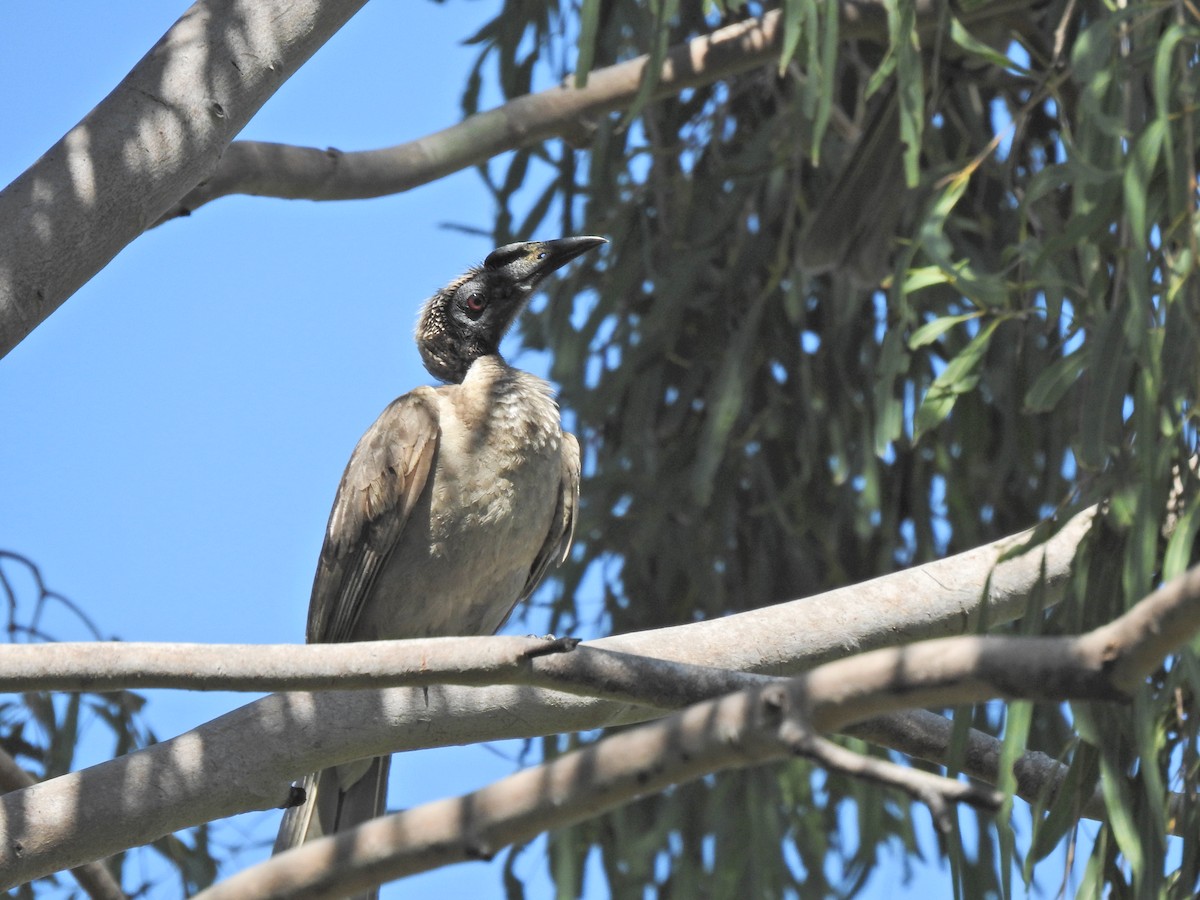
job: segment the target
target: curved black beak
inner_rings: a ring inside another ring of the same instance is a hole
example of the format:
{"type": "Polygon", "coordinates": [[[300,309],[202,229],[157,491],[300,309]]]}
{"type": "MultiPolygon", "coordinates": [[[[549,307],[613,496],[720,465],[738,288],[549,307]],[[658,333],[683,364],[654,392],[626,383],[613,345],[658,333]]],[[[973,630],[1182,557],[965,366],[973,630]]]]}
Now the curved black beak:
{"type": "Polygon", "coordinates": [[[517,243],[503,246],[493,251],[484,262],[484,267],[495,270],[509,278],[512,283],[531,288],[544,278],[584,253],[608,242],[605,238],[594,236],[574,236],[554,240],[517,243]]]}

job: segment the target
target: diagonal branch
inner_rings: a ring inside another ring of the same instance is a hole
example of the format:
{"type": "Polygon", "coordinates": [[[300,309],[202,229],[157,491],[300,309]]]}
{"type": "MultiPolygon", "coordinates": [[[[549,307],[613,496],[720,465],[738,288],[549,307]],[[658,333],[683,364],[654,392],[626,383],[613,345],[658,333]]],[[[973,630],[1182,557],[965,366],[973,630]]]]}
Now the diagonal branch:
{"type": "MultiPolygon", "coordinates": [[[[646,794],[728,767],[760,764],[800,752],[834,764],[838,770],[901,784],[890,766],[859,763],[814,735],[859,719],[864,708],[887,712],[930,704],[979,702],[999,696],[1033,699],[1118,699],[1162,662],[1152,652],[1168,653],[1200,628],[1200,567],[1196,567],[1145,599],[1112,624],[1074,638],[956,638],[924,642],[898,650],[880,650],[825,665],[789,681],[753,688],[696,705],[665,719],[604,738],[596,744],[516,774],[464,797],[441,801],[365,823],[358,828],[300,846],[237,875],[199,895],[209,900],[249,896],[332,897],[449,863],[490,856],[509,843],[527,841],[540,832],[595,816],[646,794]]],[[[931,776],[908,780],[905,789],[933,800],[935,814],[955,798],[990,803],[996,796],[950,788],[944,779],[931,776]]]]}
{"type": "Polygon", "coordinates": [[[1128,698],[1160,664],[1166,655],[1200,630],[1200,565],[1161,587],[1113,622],[1078,637],[958,637],[918,643],[910,646],[878,650],[825,664],[808,675],[807,686],[813,697],[811,715],[820,731],[839,730],[856,721],[896,709],[898,698],[910,706],[953,705],[967,701],[962,694],[972,687],[994,697],[1040,700],[1119,700],[1128,698]]]}
{"type": "MultiPolygon", "coordinates": [[[[955,765],[967,776],[995,785],[1001,778],[1002,741],[981,731],[969,728],[961,752],[956,752],[953,723],[947,717],[922,709],[915,709],[900,713],[891,713],[871,718],[842,729],[844,733],[937,765],[955,765]]],[[[1041,800],[1053,803],[1068,774],[1070,766],[1042,752],[1026,749],[1013,765],[1017,795],[1031,804],[1041,800]]],[[[1093,797],[1081,802],[1080,815],[1097,821],[1104,816],[1103,795],[1098,791],[1093,797]]]]}
{"type": "MultiPolygon", "coordinates": [[[[0,358],[143,231],[169,218],[184,215],[218,197],[236,193],[317,200],[373,197],[410,189],[504,152],[555,136],[585,134],[593,117],[628,106],[637,94],[649,59],[645,56],[593,72],[584,88],[562,87],[519,98],[432,135],[389,148],[351,153],[260,142],[230,142],[273,92],[364,4],[365,0],[269,0],[198,0],[107,98],[22,175],[0,193],[0,232],[12,238],[0,246],[0,358]]],[[[777,54],[783,27],[778,13],[769,13],[675,47],[667,55],[655,95],[661,97],[763,65],[777,54]]],[[[886,38],[886,10],[881,0],[841,0],[839,7],[840,38],[886,38]]],[[[1031,0],[1001,0],[959,17],[965,23],[1010,17],[1031,6],[1031,0]]],[[[938,26],[942,6],[929,0],[917,0],[917,21],[924,30],[938,26]]]]}
{"type": "MultiPolygon", "coordinates": [[[[637,94],[650,58],[642,56],[591,73],[584,88],[564,86],[517,98],[433,134],[387,148],[354,152],[294,146],[267,142],[238,141],[231,144],[213,175],[184,197],[163,219],[189,214],[209,201],[235,193],[294,199],[327,200],[363,199],[402,192],[487,160],[492,156],[568,133],[587,133],[595,117],[627,106],[637,94]]],[[[779,12],[730,26],[669,50],[654,98],[666,97],[692,86],[709,83],[769,62],[777,52],[782,30],[779,12]]]]}
{"type": "MultiPolygon", "coordinates": [[[[387,148],[353,152],[241,140],[231,144],[214,173],[177,203],[163,219],[189,214],[206,203],[234,193],[290,199],[331,200],[363,199],[402,192],[487,160],[496,155],[559,136],[588,134],[596,117],[628,106],[637,94],[651,58],[647,55],[591,72],[584,87],[563,86],[517,98],[433,134],[387,148]]],[[[769,63],[777,55],[783,29],[779,11],[718,30],[668,50],[653,99],[659,99],[769,63]]],[[[858,4],[844,4],[847,30],[877,27],[881,20],[861,14],[858,4]]]]}
{"type": "Polygon", "coordinates": [[[993,812],[1001,805],[1005,796],[999,792],[857,753],[812,732],[802,732],[792,743],[792,752],[807,757],[827,770],[843,775],[870,781],[901,790],[914,800],[925,804],[930,810],[939,831],[945,834],[951,830],[954,805],[962,803],[993,812]]]}
{"type": "Polygon", "coordinates": [[[366,0],[197,0],[104,100],[0,194],[0,356],[4,355],[216,166],[221,154],[263,104],[366,0]]]}
{"type": "MultiPolygon", "coordinates": [[[[646,55],[590,72],[583,88],[568,84],[514,99],[433,134],[386,148],[349,152],[264,142],[240,141],[232,143],[215,171],[166,213],[161,221],[190,214],[212,200],[235,194],[324,201],[370,198],[403,192],[487,160],[499,154],[560,136],[572,144],[586,141],[598,116],[629,107],[641,89],[651,57],[646,55]]],[[[780,50],[784,28],[782,13],[772,10],[761,17],[727,26],[668,49],[651,100],[663,99],[688,88],[709,84],[773,62],[780,50]]],[[[842,0],[839,6],[839,39],[887,40],[886,6],[878,0],[842,0]]],[[[1003,17],[1028,8],[1030,0],[1007,0],[961,16],[964,22],[1003,17]]],[[[917,0],[917,16],[923,30],[936,26],[941,7],[927,0],[917,0]]]]}
{"type": "Polygon", "coordinates": [[[800,708],[789,704],[782,685],[741,692],[690,708],[667,719],[610,736],[593,745],[507,777],[465,796],[438,801],[370,822],[354,830],[307,844],[239,873],[197,895],[205,900],[229,900],[248,896],[335,898],[393,879],[457,862],[490,857],[509,844],[530,840],[543,831],[581,821],[667,787],[725,769],[782,760],[794,755],[812,756],[837,771],[883,781],[941,805],[962,800],[993,809],[1002,799],[994,792],[859,756],[808,733],[800,708]]]}
{"type": "MultiPolygon", "coordinates": [[[[13,877],[30,878],[137,845],[182,828],[245,811],[285,805],[292,779],[327,766],[401,750],[567,732],[644,721],[661,713],[646,706],[524,686],[440,687],[277,694],[240,708],[179,737],[88,769],[48,781],[0,800],[0,824],[10,837],[24,835],[26,852],[10,860],[0,844],[0,872],[13,865],[13,877]]],[[[792,673],[855,650],[967,631],[984,609],[990,622],[1008,621],[1023,613],[1034,590],[1054,603],[1060,597],[1079,543],[1089,530],[1094,509],[1079,514],[1045,542],[1020,553],[1033,536],[1028,532],[925,566],[812,598],[722,619],[595,641],[592,648],[769,675],[792,673]]],[[[538,666],[553,667],[577,654],[538,657],[538,666]]]]}
{"type": "MultiPolygon", "coordinates": [[[[71,873],[80,887],[91,900],[126,900],[126,896],[118,883],[102,861],[88,861],[72,869],[71,873]]],[[[0,794],[22,789],[37,783],[35,778],[21,767],[9,753],[0,747],[0,794]]]]}

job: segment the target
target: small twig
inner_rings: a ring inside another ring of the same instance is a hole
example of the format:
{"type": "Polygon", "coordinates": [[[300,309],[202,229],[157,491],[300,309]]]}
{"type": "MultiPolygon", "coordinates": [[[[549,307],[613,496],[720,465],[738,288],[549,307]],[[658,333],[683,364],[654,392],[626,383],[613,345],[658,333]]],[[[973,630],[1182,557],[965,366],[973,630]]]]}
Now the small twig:
{"type": "Polygon", "coordinates": [[[1077,0],[1069,0],[1054,32],[1053,56],[1051,62],[1052,67],[1057,68],[1062,60],[1066,39],[1066,33],[1075,10],[1077,0]]]}
{"type": "MultiPolygon", "coordinates": [[[[999,739],[975,729],[968,729],[963,746],[956,751],[952,722],[944,716],[923,709],[915,709],[900,713],[890,713],[857,723],[844,729],[844,733],[938,765],[954,765],[969,777],[995,785],[1001,778],[1000,763],[1003,745],[999,739]]],[[[1025,750],[1012,766],[1016,780],[1016,795],[1031,803],[1042,799],[1052,803],[1069,772],[1069,766],[1039,751],[1025,750]]],[[[1103,796],[1098,792],[1094,798],[1083,805],[1079,813],[1085,818],[1100,819],[1104,816],[1103,796]]]]}
{"type": "Polygon", "coordinates": [[[17,598],[7,575],[0,564],[0,586],[3,590],[9,609],[8,633],[12,634],[23,630],[42,639],[47,639],[38,629],[38,623],[45,605],[49,601],[58,602],[75,615],[97,640],[103,639],[102,634],[94,622],[83,610],[80,606],[62,594],[48,588],[38,565],[24,555],[9,550],[0,550],[0,562],[7,560],[15,561],[28,570],[38,594],[30,624],[25,626],[16,623],[17,598]]]}
{"type": "Polygon", "coordinates": [[[963,166],[938,179],[935,183],[935,189],[940,190],[954,182],[971,176],[980,165],[997,150],[1004,138],[1013,132],[1024,121],[1031,111],[1039,106],[1052,95],[1059,85],[1068,80],[1070,73],[1064,72],[1050,78],[1040,85],[1037,91],[1012,115],[1008,124],[994,135],[990,141],[963,166]]]}
{"type": "Polygon", "coordinates": [[[997,791],[854,752],[812,732],[807,731],[797,734],[793,752],[809,758],[826,769],[851,777],[863,779],[899,789],[915,800],[924,804],[929,808],[938,829],[945,835],[952,827],[952,812],[955,804],[964,803],[989,812],[997,811],[1006,796],[997,791]]]}

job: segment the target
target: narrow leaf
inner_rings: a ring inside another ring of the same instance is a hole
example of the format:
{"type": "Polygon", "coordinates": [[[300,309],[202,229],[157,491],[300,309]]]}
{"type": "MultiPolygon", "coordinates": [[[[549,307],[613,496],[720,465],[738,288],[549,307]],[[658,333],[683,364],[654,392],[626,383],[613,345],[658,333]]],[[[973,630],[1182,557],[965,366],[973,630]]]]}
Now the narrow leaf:
{"type": "Polygon", "coordinates": [[[960,21],[957,17],[950,16],[950,36],[952,41],[970,54],[997,67],[1002,70],[1009,69],[1024,73],[1028,71],[1003,53],[977,39],[960,21]]]}
{"type": "Polygon", "coordinates": [[[574,83],[576,88],[582,88],[586,86],[589,74],[594,64],[601,0],[583,0],[580,12],[580,31],[577,46],[577,57],[574,83]]]}
{"type": "Polygon", "coordinates": [[[918,31],[916,27],[916,3],[906,2],[898,4],[887,4],[892,48],[896,55],[898,85],[900,104],[900,126],[901,140],[904,145],[905,181],[909,187],[916,187],[920,180],[920,161],[924,120],[924,86],[923,63],[919,50],[918,31]]]}
{"type": "Polygon", "coordinates": [[[902,284],[902,291],[905,296],[927,287],[939,284],[945,284],[952,281],[952,277],[939,266],[925,266],[909,270],[902,284]]]}
{"type": "Polygon", "coordinates": [[[985,327],[946,367],[930,386],[915,416],[914,431],[914,440],[919,440],[923,434],[939,424],[949,415],[959,395],[973,389],[978,381],[977,370],[987,349],[991,338],[1000,320],[994,320],[985,327]]]}
{"type": "Polygon", "coordinates": [[[819,65],[816,69],[819,81],[817,88],[819,92],[817,108],[813,121],[813,165],[820,165],[820,155],[819,148],[831,116],[837,63],[840,18],[839,13],[839,0],[826,0],[820,16],[821,26],[821,40],[819,58],[819,65]]]}
{"type": "Polygon", "coordinates": [[[1033,865],[1050,854],[1059,847],[1062,839],[1078,820],[1079,808],[1094,793],[1099,777],[1098,754],[1092,744],[1082,741],[1077,744],[1067,775],[1056,794],[1054,802],[1043,801],[1039,798],[1038,808],[1049,806],[1045,816],[1035,817],[1033,835],[1029,852],[1026,861],[1026,880],[1031,879],[1033,865]]]}
{"type": "Polygon", "coordinates": [[[803,31],[803,21],[805,14],[806,0],[785,0],[783,5],[784,27],[784,37],[778,66],[780,75],[785,71],[797,48],[803,31]]]}
{"type": "Polygon", "coordinates": [[[1110,753],[1102,752],[1100,760],[1102,792],[1109,821],[1118,844],[1135,875],[1144,869],[1145,859],[1139,832],[1132,815],[1133,801],[1125,773],[1117,767],[1110,753]]]}
{"type": "Polygon", "coordinates": [[[1055,408],[1064,395],[1077,381],[1091,359],[1090,346],[1085,344],[1073,353],[1058,360],[1042,371],[1027,393],[1025,399],[1025,407],[1027,411],[1036,413],[1047,412],[1055,408]]]}
{"type": "Polygon", "coordinates": [[[1200,506],[1193,505],[1178,520],[1169,540],[1163,562],[1163,580],[1169,580],[1183,573],[1189,566],[1197,535],[1200,530],[1200,506]]]}
{"type": "MultiPolygon", "coordinates": [[[[1033,703],[1029,701],[1015,701],[1009,704],[1006,715],[1005,730],[1000,757],[998,789],[1006,795],[997,818],[998,823],[1010,822],[1013,812],[1013,796],[1017,788],[1014,765],[1026,749],[1032,719],[1033,703]]],[[[1000,872],[1002,880],[1004,896],[1012,897],[1011,874],[1018,854],[1012,828],[1000,827],[998,831],[1001,860],[1000,872]]]]}
{"type": "Polygon", "coordinates": [[[1147,246],[1148,234],[1147,219],[1148,191],[1167,131],[1165,120],[1157,118],[1147,126],[1135,143],[1124,172],[1123,187],[1125,204],[1132,235],[1142,249],[1147,246]]]}
{"type": "Polygon", "coordinates": [[[1080,456],[1089,467],[1100,467],[1106,458],[1110,444],[1114,442],[1121,423],[1121,407],[1130,365],[1128,354],[1123,352],[1123,324],[1126,311],[1118,306],[1103,320],[1092,340],[1097,359],[1104,360],[1104,365],[1093,366],[1085,394],[1083,408],[1088,412],[1082,419],[1080,434],[1080,456]]]}
{"type": "Polygon", "coordinates": [[[913,333],[908,342],[909,349],[916,349],[931,343],[952,327],[962,322],[977,318],[982,314],[978,312],[963,314],[938,318],[923,325],[913,333]]]}

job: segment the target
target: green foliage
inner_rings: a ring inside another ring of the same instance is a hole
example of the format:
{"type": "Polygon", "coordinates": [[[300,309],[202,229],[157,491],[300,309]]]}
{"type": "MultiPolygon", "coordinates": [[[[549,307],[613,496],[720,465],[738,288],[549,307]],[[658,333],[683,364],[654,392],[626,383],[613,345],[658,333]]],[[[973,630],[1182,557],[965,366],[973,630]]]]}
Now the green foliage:
{"type": "MultiPolygon", "coordinates": [[[[835,587],[961,550],[1105,498],[1107,511],[1081,555],[1068,601],[1019,625],[1022,632],[1073,633],[1108,621],[1196,557],[1197,477],[1187,463],[1196,454],[1200,329],[1196,172],[1198,25],[1188,4],[1053,2],[1015,10],[994,4],[946,6],[915,28],[916,4],[889,2],[877,36],[845,39],[832,1],[787,0],[779,64],[601,119],[585,152],[553,142],[516,153],[487,173],[497,198],[496,242],[542,234],[597,233],[611,238],[607,255],[561,286],[522,332],[528,346],[554,348],[553,373],[587,450],[579,545],[554,612],[556,632],[577,628],[576,591],[603,581],[603,627],[620,632],[713,617],[835,587]]],[[[1029,745],[1071,764],[1069,789],[1030,808],[1013,804],[1030,840],[1014,843],[1000,822],[963,815],[970,854],[951,836],[946,846],[960,897],[1010,895],[1012,876],[1038,879],[1040,860],[1090,853],[1081,896],[1192,896],[1200,877],[1198,805],[1168,803],[1167,791],[1196,791],[1197,658],[1190,650],[1170,660],[1128,708],[1017,706],[1007,716],[1006,758],[1029,745]],[[1077,840],[1076,815],[1099,778],[1107,816],[1093,845],[1077,840]]],[[[598,852],[615,895],[742,897],[851,893],[881,856],[915,852],[914,810],[881,790],[819,778],[797,763],[692,784],[553,837],[551,864],[566,897],[577,891],[587,853],[598,852]]],[[[757,3],[682,4],[587,0],[576,9],[510,1],[482,33],[479,78],[494,77],[507,95],[572,76],[569,53],[547,51],[561,39],[587,70],[649,53],[765,10],[757,3]]],[[[991,708],[964,712],[963,722],[1000,732],[1006,717],[991,708]]]]}

